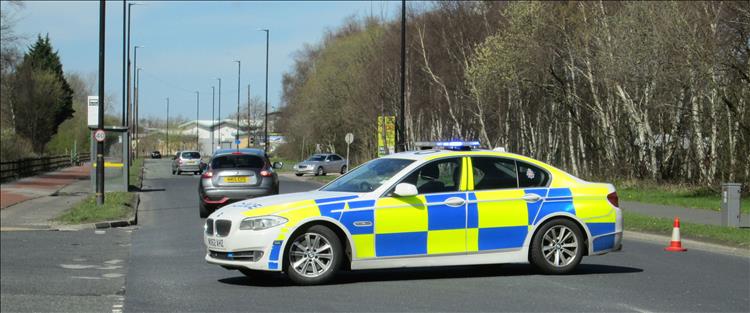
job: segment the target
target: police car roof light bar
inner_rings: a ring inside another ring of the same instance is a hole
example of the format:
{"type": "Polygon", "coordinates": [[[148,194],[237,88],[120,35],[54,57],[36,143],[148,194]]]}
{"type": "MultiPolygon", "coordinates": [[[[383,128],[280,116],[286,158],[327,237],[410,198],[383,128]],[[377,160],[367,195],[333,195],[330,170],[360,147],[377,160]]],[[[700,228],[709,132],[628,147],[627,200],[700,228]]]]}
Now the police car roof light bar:
{"type": "Polygon", "coordinates": [[[462,151],[467,151],[480,146],[481,145],[479,141],[465,141],[453,140],[451,141],[440,141],[420,142],[416,142],[414,145],[420,149],[418,150],[437,149],[455,150],[462,151]]]}

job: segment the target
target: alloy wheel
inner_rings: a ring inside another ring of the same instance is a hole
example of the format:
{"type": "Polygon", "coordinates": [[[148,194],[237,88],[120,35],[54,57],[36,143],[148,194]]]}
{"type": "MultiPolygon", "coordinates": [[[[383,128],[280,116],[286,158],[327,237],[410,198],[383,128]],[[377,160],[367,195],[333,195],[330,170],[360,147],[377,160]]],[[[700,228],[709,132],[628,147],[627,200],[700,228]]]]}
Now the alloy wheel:
{"type": "Polygon", "coordinates": [[[564,225],[555,225],[545,232],[542,241],[542,253],[546,261],[551,265],[555,267],[565,267],[575,260],[579,251],[579,247],[577,237],[571,229],[564,225]]]}
{"type": "Polygon", "coordinates": [[[298,237],[292,244],[289,254],[290,266],[294,271],[303,276],[313,278],[321,276],[328,271],[333,263],[334,256],[332,247],[329,241],[321,235],[316,233],[307,233],[298,237]]]}

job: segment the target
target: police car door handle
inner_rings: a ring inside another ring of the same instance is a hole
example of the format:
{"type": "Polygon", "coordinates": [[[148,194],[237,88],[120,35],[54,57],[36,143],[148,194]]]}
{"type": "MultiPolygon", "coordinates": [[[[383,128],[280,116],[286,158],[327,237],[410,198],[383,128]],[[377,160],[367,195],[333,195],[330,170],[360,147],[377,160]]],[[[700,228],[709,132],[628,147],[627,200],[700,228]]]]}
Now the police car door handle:
{"type": "Polygon", "coordinates": [[[538,201],[541,200],[542,197],[540,195],[531,193],[532,194],[527,194],[522,197],[522,199],[528,202],[533,203],[538,201]]]}
{"type": "Polygon", "coordinates": [[[452,197],[445,200],[444,204],[448,206],[454,207],[458,207],[463,205],[465,204],[465,200],[461,198],[456,197],[452,197]]]}

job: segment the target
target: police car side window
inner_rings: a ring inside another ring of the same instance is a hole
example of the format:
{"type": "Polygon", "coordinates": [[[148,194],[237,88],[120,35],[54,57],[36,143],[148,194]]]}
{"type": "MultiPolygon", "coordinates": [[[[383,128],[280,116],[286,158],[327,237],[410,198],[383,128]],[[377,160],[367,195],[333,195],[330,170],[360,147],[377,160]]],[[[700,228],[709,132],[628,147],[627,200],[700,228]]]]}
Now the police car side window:
{"type": "Polygon", "coordinates": [[[515,161],[508,159],[489,157],[472,157],[472,166],[474,182],[474,190],[503,189],[518,188],[518,181],[515,161]]]}
{"type": "Polygon", "coordinates": [[[431,162],[424,165],[420,168],[407,176],[402,182],[412,184],[416,186],[419,194],[424,194],[448,192],[453,192],[458,191],[460,187],[461,169],[461,158],[451,158],[449,159],[444,159],[431,162]]]}
{"type": "Polygon", "coordinates": [[[547,172],[535,166],[520,161],[516,161],[517,165],[519,181],[520,188],[535,187],[546,187],[549,180],[549,176],[547,172]]]}

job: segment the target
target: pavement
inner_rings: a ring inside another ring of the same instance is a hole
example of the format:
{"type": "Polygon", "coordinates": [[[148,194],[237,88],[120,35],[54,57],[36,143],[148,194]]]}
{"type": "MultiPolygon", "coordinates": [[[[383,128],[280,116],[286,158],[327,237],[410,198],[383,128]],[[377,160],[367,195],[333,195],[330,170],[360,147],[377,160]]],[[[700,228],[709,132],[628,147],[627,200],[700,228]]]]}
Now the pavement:
{"type": "Polygon", "coordinates": [[[90,181],[89,174],[90,166],[79,166],[66,169],[36,177],[32,177],[11,183],[2,185],[2,197],[11,196],[14,203],[0,209],[0,231],[35,230],[43,230],[56,229],[60,227],[67,227],[54,222],[53,219],[57,217],[90,194],[90,181]]]}
{"type": "Polygon", "coordinates": [[[36,176],[24,178],[19,180],[0,185],[0,209],[4,209],[13,205],[32,199],[51,195],[63,188],[77,181],[89,179],[90,169],[90,164],[83,164],[85,165],[66,168],[36,176]]]}

